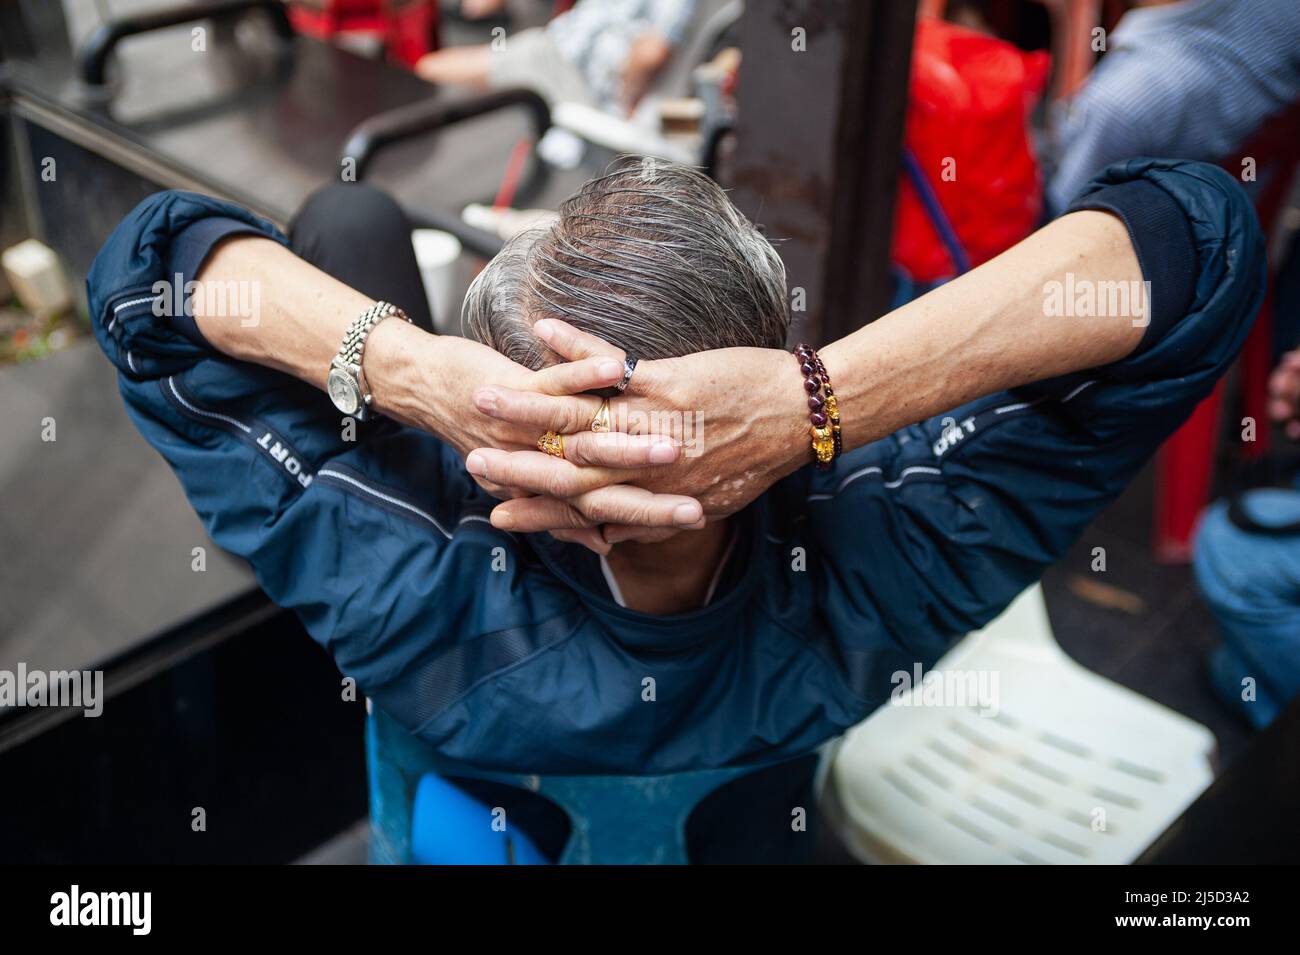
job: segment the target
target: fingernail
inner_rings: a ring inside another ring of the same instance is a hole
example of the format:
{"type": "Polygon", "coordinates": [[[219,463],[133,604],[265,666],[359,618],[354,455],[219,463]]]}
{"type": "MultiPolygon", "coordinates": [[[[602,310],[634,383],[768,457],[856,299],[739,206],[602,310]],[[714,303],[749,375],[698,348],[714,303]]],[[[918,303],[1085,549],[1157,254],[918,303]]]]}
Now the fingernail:
{"type": "Polygon", "coordinates": [[[486,463],[480,454],[475,451],[468,455],[465,462],[467,471],[472,475],[480,477],[485,476],[487,471],[486,463]]]}
{"type": "Polygon", "coordinates": [[[671,441],[657,441],[650,446],[648,457],[651,464],[664,464],[673,462],[676,458],[676,449],[674,445],[671,441]]]}
{"type": "Polygon", "coordinates": [[[494,527],[504,530],[510,530],[516,525],[516,521],[511,513],[507,511],[494,511],[491,516],[491,521],[494,527]]]}
{"type": "Polygon", "coordinates": [[[626,540],[629,536],[627,531],[615,528],[605,528],[602,532],[602,537],[607,544],[612,545],[626,540]]]}
{"type": "Polygon", "coordinates": [[[474,400],[477,408],[484,413],[492,413],[496,411],[498,397],[495,391],[488,388],[476,390],[474,396],[474,400]]]}
{"type": "Polygon", "coordinates": [[[675,524],[681,526],[691,525],[699,521],[703,515],[699,503],[680,504],[674,511],[673,518],[675,524]]]}
{"type": "Polygon", "coordinates": [[[548,319],[543,319],[534,323],[533,329],[536,335],[544,340],[549,340],[554,328],[553,324],[548,319]]]}
{"type": "Polygon", "coordinates": [[[598,367],[598,372],[602,377],[614,379],[621,379],[623,372],[623,365],[617,361],[609,360],[601,363],[598,367]]]}

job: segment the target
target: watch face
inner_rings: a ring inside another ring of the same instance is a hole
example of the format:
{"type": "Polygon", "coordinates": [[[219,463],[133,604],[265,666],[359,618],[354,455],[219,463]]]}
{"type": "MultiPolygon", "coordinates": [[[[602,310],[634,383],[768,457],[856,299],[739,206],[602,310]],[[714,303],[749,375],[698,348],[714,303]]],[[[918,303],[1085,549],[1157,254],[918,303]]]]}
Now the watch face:
{"type": "Polygon", "coordinates": [[[359,388],[354,380],[347,373],[336,368],[330,371],[327,381],[327,388],[329,396],[336,407],[346,415],[353,415],[358,411],[360,400],[359,388]]]}

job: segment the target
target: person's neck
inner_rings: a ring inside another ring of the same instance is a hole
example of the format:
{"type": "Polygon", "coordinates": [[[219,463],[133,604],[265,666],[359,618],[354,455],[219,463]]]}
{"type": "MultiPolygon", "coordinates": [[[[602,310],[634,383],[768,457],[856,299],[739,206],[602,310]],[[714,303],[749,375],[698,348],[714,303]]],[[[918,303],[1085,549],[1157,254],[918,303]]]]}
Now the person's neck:
{"type": "Polygon", "coordinates": [[[606,559],[627,607],[640,612],[658,615],[682,613],[704,606],[710,586],[719,571],[733,532],[732,521],[728,519],[712,523],[698,531],[685,531],[663,541],[652,543],[623,542],[614,546],[606,559]]]}

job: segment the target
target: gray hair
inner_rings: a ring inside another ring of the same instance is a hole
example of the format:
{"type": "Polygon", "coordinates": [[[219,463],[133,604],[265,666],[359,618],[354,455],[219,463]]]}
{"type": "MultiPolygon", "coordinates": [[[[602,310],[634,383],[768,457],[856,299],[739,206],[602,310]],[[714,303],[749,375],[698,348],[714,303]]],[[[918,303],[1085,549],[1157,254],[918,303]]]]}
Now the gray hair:
{"type": "Polygon", "coordinates": [[[789,321],[784,265],[772,246],[732,204],[718,184],[694,169],[652,158],[622,157],[605,175],[591,180],[560,205],[558,221],[549,227],[530,230],[513,237],[472,283],[464,301],[461,320],[470,337],[535,370],[557,359],[532,332],[533,321],[556,316],[643,359],[668,358],[721,347],[784,347],[789,321]]]}

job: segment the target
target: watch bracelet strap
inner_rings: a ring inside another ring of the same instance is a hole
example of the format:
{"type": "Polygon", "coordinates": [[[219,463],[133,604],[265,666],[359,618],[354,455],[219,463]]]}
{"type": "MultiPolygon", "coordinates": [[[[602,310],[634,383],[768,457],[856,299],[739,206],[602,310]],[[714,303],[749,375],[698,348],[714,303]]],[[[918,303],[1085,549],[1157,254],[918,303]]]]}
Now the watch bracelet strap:
{"type": "Polygon", "coordinates": [[[369,333],[383,319],[395,315],[401,317],[409,323],[410,320],[403,311],[390,303],[381,300],[376,302],[350,323],[345,333],[341,347],[336,360],[345,366],[355,366],[360,368],[364,352],[365,343],[369,333]]]}

